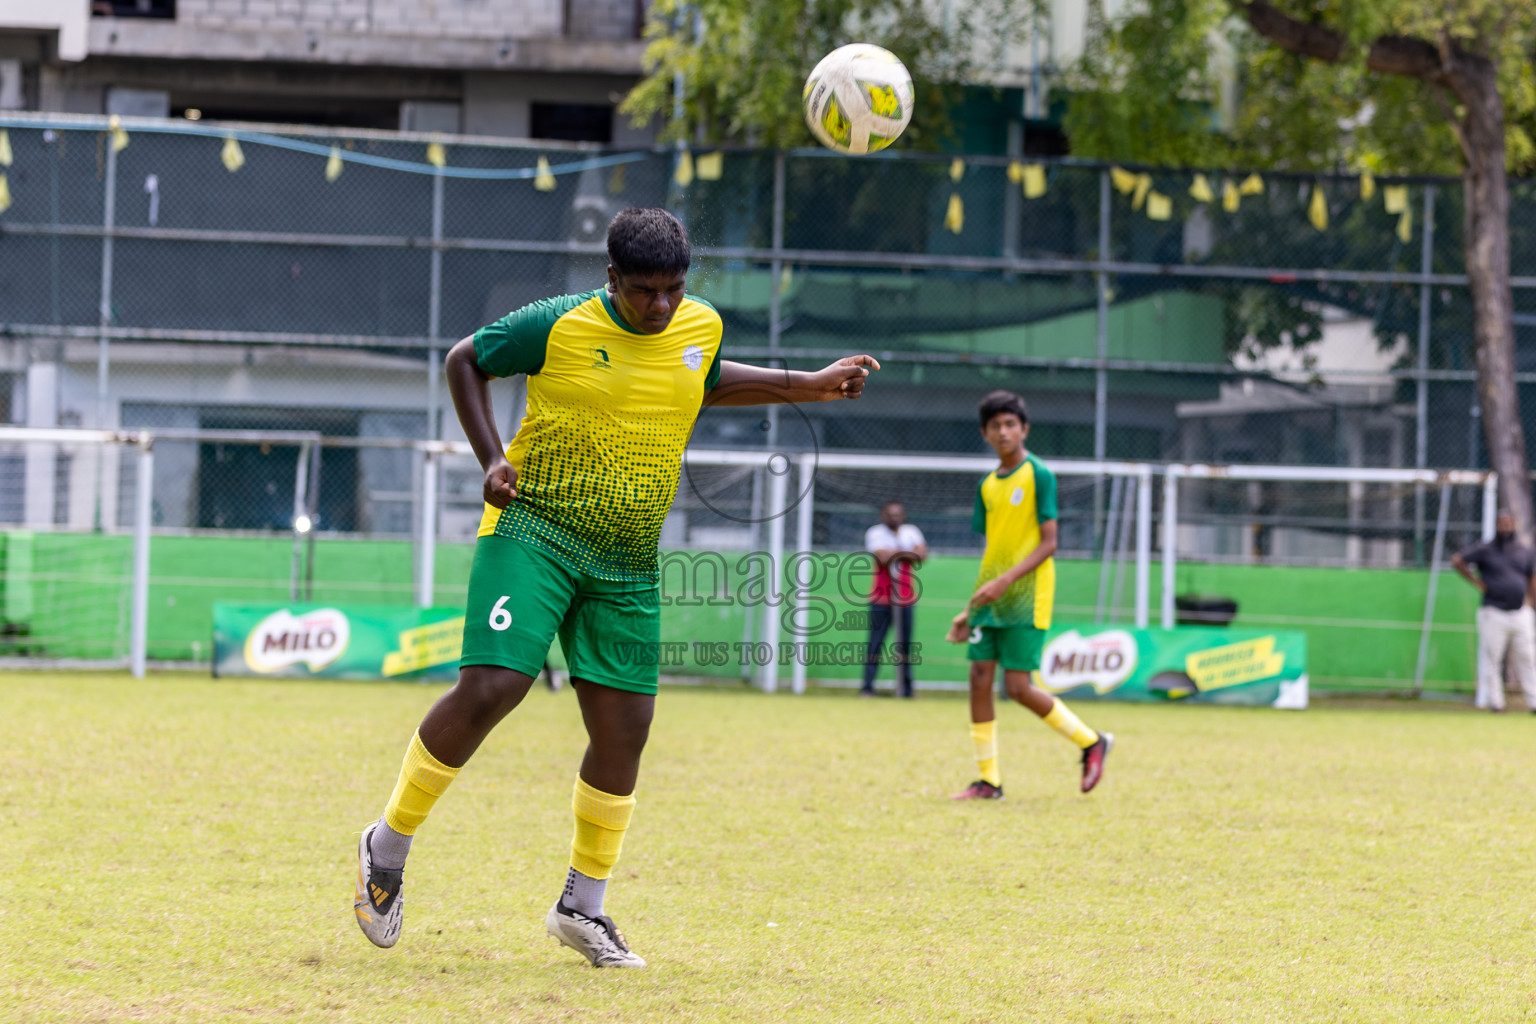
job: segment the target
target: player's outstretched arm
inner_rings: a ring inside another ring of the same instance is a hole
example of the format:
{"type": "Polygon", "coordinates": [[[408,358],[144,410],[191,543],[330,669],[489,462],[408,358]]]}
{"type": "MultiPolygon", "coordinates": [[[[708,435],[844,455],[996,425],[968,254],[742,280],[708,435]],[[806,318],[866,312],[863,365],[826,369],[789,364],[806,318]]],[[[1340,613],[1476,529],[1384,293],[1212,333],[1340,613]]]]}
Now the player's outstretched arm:
{"type": "Polygon", "coordinates": [[[484,485],[484,499],[497,508],[505,508],[516,495],[516,471],[507,461],[495,422],[488,384],[491,378],[480,369],[476,356],[473,337],[466,337],[451,347],[445,360],[445,376],[456,413],[467,438],[486,474],[484,485]]]}
{"type": "Polygon", "coordinates": [[[840,359],[822,370],[810,372],[766,368],[722,360],[719,382],[706,395],[705,404],[709,406],[751,406],[773,404],[796,404],[859,398],[870,370],[880,370],[879,362],[869,355],[855,355],[840,359]]]}

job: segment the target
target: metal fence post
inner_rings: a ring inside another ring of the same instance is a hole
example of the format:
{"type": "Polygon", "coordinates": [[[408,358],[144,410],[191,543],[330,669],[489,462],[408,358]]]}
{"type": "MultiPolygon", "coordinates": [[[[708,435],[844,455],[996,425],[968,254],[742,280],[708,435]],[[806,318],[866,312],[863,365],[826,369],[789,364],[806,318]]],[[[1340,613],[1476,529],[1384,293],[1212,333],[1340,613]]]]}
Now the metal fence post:
{"type": "Polygon", "coordinates": [[[763,692],[772,694],[777,691],[779,674],[778,649],[781,630],[780,609],[786,598],[782,581],[784,569],[784,510],[787,499],[787,483],[792,467],[788,458],[777,453],[770,455],[767,473],[768,478],[769,506],[775,511],[769,518],[768,539],[769,583],[762,613],[762,644],[756,645],[760,651],[765,643],[769,654],[763,669],[761,684],[763,692]]]}
{"type": "MultiPolygon", "coordinates": [[[[1421,276],[1418,333],[1417,369],[1415,417],[1415,469],[1425,469],[1428,463],[1428,384],[1429,348],[1431,333],[1431,315],[1432,289],[1429,278],[1433,271],[1435,186],[1429,185],[1425,188],[1421,258],[1421,276]]],[[[1415,484],[1414,544],[1414,564],[1421,564],[1423,555],[1425,504],[1424,484],[1415,484]]]]}
{"type": "MultiPolygon", "coordinates": [[[[803,694],[806,688],[808,671],[807,658],[799,653],[802,649],[808,650],[806,623],[801,613],[806,609],[802,599],[808,595],[802,592],[798,573],[802,567],[809,568],[812,551],[815,468],[815,455],[803,454],[797,460],[797,482],[801,492],[797,513],[795,576],[792,580],[795,584],[797,608],[793,621],[797,624],[792,639],[796,646],[797,655],[793,660],[791,674],[791,689],[794,694],[803,694]]],[[[813,572],[807,578],[806,589],[808,593],[809,581],[816,578],[813,572]]]]}
{"type": "Polygon", "coordinates": [[[1149,586],[1151,551],[1152,517],[1152,471],[1150,466],[1143,466],[1137,478],[1136,519],[1136,559],[1134,621],[1136,628],[1145,629],[1149,623],[1149,586]]]}
{"type": "MultiPolygon", "coordinates": [[[[132,582],[131,587],[130,668],[134,678],[142,679],[146,672],[149,564],[153,501],[153,439],[148,433],[140,434],[138,446],[132,582]]],[[[105,452],[110,447],[105,445],[101,447],[105,452]]]]}
{"type": "MultiPolygon", "coordinates": [[[[108,429],[108,393],[110,362],[110,343],[108,331],[111,324],[115,246],[114,242],[117,171],[117,150],[113,133],[109,131],[104,141],[105,152],[102,257],[98,314],[98,342],[96,408],[96,427],[103,430],[108,429]]],[[[107,447],[98,450],[97,485],[94,507],[94,529],[101,531],[107,528],[104,504],[106,481],[107,447]]]]}
{"type": "Polygon", "coordinates": [[[1175,624],[1175,591],[1177,520],[1177,492],[1181,466],[1172,465],[1165,467],[1164,489],[1161,614],[1161,628],[1172,629],[1175,624]]]}
{"type": "Polygon", "coordinates": [[[432,607],[435,595],[435,542],[437,530],[438,480],[438,452],[429,446],[424,452],[425,461],[424,465],[421,528],[421,551],[417,593],[417,603],[419,607],[426,608],[432,607]]]}
{"type": "MultiPolygon", "coordinates": [[[[1093,459],[1103,462],[1107,456],[1107,381],[1109,280],[1107,272],[1100,270],[1096,276],[1097,295],[1096,316],[1096,356],[1093,459]]],[[[1102,265],[1110,260],[1111,183],[1108,168],[1100,171],[1098,259],[1102,265]]],[[[1102,490],[1103,476],[1094,478],[1094,536],[1096,540],[1102,535],[1102,490]]]]}
{"type": "Polygon", "coordinates": [[[427,421],[425,435],[428,439],[441,439],[438,353],[439,349],[442,285],[444,198],[444,178],[439,167],[433,177],[431,232],[433,246],[429,258],[430,274],[427,336],[428,340],[427,359],[427,421]]]}
{"type": "Polygon", "coordinates": [[[311,441],[301,444],[296,465],[292,523],[293,543],[290,570],[290,602],[297,603],[301,597],[300,584],[305,535],[313,528],[313,524],[307,517],[311,441]]]}

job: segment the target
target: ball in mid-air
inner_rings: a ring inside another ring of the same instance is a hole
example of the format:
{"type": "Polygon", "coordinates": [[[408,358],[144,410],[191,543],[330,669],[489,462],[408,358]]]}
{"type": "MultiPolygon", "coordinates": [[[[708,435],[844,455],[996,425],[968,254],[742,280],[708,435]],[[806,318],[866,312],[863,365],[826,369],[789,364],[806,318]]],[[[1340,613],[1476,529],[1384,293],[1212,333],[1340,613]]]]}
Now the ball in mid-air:
{"type": "Polygon", "coordinates": [[[899,59],[889,51],[871,44],[849,44],[832,51],[817,64],[806,81],[802,97],[807,126],[822,144],[842,153],[863,154],[877,151],[890,145],[910,123],[914,99],[912,77],[899,59]]]}

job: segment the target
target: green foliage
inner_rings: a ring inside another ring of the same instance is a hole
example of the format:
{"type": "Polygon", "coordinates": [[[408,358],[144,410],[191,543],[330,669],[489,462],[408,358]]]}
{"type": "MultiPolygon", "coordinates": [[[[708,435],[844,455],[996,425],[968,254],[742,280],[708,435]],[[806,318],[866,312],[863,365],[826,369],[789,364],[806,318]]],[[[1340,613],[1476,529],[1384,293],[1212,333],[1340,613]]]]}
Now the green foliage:
{"type": "Polygon", "coordinates": [[[1350,40],[1343,63],[1330,64],[1286,53],[1250,29],[1231,0],[1148,0],[1115,21],[1094,17],[1084,56],[1068,75],[1073,91],[1065,123],[1076,155],[1166,165],[1234,165],[1293,170],[1371,170],[1377,173],[1458,173],[1461,156],[1449,118],[1454,102],[1419,80],[1368,71],[1365,62],[1369,42],[1381,34],[1403,34],[1434,40],[1442,29],[1469,49],[1484,50],[1498,62],[1508,124],[1506,139],[1510,170],[1536,173],[1536,76],[1529,57],[1536,48],[1536,8],[1519,0],[1461,0],[1433,10],[1416,0],[1390,0],[1352,5],[1313,0],[1277,4],[1286,14],[1340,31],[1350,40]],[[1224,107],[1223,117],[1203,118],[1190,111],[1224,107]]]}
{"type": "MultiPolygon", "coordinates": [[[[1293,18],[1330,27],[1347,37],[1346,60],[1334,65],[1286,52],[1252,30],[1233,0],[1148,0],[1111,22],[1096,1],[1084,55],[1068,76],[1072,88],[1065,123],[1075,155],[1143,164],[1391,174],[1459,174],[1463,158],[1452,124],[1453,100],[1419,79],[1371,72],[1365,64],[1370,41],[1386,33],[1435,40],[1442,30],[1460,44],[1498,60],[1507,119],[1508,166],[1514,172],[1536,173],[1536,76],[1529,57],[1536,44],[1536,9],[1517,0],[1460,0],[1432,9],[1416,0],[1340,4],[1324,0],[1282,0],[1276,5],[1293,18]]],[[[1317,305],[1281,291],[1234,285],[1218,286],[1227,303],[1230,351],[1303,345],[1319,336],[1317,305]]],[[[1335,233],[1380,232],[1380,226],[1354,219],[1334,225],[1335,233]]],[[[1397,336],[1383,332],[1382,345],[1394,344],[1397,336]]]]}
{"type": "Polygon", "coordinates": [[[809,144],[812,139],[802,120],[801,97],[805,77],[826,52],[849,42],[873,42],[895,52],[912,72],[918,100],[913,120],[898,146],[933,149],[950,134],[949,110],[959,101],[961,85],[978,71],[977,54],[990,52],[979,40],[1004,41],[1020,22],[1026,0],[992,0],[953,6],[948,23],[936,6],[919,0],[785,0],[769,3],[746,0],[656,0],[647,27],[646,76],[628,96],[620,109],[640,124],[658,116],[666,121],[663,140],[686,139],[707,144],[738,143],[774,148],[809,144]],[[675,89],[680,77],[683,93],[682,120],[675,119],[675,89]]]}

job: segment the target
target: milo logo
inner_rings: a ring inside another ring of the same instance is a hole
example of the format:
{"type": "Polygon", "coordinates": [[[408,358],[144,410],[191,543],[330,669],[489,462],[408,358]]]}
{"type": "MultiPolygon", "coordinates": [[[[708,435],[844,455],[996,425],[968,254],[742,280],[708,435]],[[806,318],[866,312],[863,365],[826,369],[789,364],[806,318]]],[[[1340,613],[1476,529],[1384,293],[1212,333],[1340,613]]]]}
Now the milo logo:
{"type": "Polygon", "coordinates": [[[1121,686],[1134,672],[1138,663],[1138,645],[1133,635],[1125,630],[1108,630],[1084,636],[1075,630],[1069,630],[1052,639],[1044,648],[1038,677],[1043,688],[1054,693],[1065,692],[1080,686],[1091,685],[1101,694],[1121,686]]]}
{"type": "Polygon", "coordinates": [[[267,616],[249,633],[243,653],[247,666],[257,673],[271,673],[303,663],[314,673],[335,661],[346,651],[350,638],[350,625],[346,615],[337,609],[327,608],[307,612],[297,616],[284,609],[267,616]]]}

